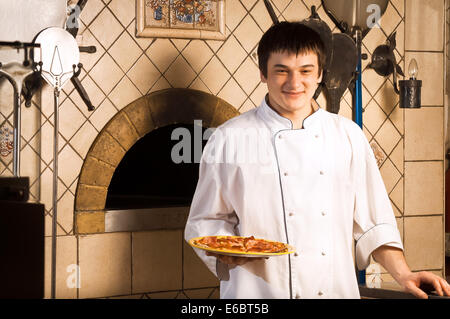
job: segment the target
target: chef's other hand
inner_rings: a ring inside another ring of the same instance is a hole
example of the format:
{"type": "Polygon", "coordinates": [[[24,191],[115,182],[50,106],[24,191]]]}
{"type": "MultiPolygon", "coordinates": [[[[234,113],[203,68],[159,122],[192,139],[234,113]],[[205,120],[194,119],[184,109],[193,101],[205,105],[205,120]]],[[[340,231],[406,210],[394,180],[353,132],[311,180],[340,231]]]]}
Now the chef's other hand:
{"type": "Polygon", "coordinates": [[[429,295],[419,288],[429,287],[431,291],[434,289],[439,296],[450,296],[450,286],[448,282],[442,278],[430,272],[422,271],[423,272],[410,273],[403,278],[400,283],[406,291],[414,295],[419,298],[427,299],[429,295]]]}
{"type": "Polygon", "coordinates": [[[207,256],[213,256],[215,257],[221,262],[228,265],[240,265],[240,266],[252,261],[268,259],[269,258],[261,258],[245,257],[241,257],[229,256],[218,254],[207,252],[206,253],[207,256]]]}

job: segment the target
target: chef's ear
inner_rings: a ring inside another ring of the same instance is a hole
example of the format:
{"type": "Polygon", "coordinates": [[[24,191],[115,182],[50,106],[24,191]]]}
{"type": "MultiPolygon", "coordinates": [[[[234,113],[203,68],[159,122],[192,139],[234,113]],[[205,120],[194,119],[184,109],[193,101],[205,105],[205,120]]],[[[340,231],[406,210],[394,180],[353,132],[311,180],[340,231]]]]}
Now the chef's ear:
{"type": "Polygon", "coordinates": [[[264,76],[262,71],[260,69],[260,74],[261,82],[263,83],[267,83],[267,78],[264,76]]]}
{"type": "Polygon", "coordinates": [[[324,73],[323,69],[322,69],[319,76],[317,80],[317,82],[319,85],[322,81],[323,77],[323,73],[324,73]]]}

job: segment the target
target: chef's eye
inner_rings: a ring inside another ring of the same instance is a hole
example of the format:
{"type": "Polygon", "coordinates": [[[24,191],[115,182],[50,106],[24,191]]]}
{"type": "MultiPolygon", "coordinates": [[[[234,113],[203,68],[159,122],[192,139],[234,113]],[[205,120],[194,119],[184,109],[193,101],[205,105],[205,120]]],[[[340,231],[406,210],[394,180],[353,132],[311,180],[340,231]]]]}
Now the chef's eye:
{"type": "Polygon", "coordinates": [[[275,71],[276,73],[283,74],[287,73],[287,71],[285,70],[280,69],[275,71]]]}

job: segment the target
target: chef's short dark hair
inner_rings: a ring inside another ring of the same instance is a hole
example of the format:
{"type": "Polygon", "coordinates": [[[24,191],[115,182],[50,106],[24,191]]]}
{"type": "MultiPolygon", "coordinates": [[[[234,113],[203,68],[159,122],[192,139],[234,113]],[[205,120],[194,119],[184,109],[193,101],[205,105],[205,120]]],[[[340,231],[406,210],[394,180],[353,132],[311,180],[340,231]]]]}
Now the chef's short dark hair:
{"type": "Polygon", "coordinates": [[[312,29],[299,22],[289,22],[283,21],[272,26],[265,32],[261,39],[257,50],[259,67],[263,75],[267,78],[268,61],[271,53],[282,52],[286,51],[293,54],[302,54],[311,52],[316,54],[318,58],[319,75],[321,72],[326,62],[325,46],[318,33],[312,29]]]}

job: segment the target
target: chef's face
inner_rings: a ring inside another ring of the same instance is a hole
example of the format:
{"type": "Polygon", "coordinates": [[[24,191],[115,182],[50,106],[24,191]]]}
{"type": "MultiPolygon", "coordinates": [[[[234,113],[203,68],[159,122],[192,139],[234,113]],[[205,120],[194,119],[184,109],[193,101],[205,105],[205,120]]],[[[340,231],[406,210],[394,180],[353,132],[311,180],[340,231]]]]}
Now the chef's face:
{"type": "Polygon", "coordinates": [[[284,51],[271,53],[268,61],[267,78],[261,73],[261,79],[263,83],[267,83],[269,95],[269,105],[273,108],[281,115],[289,118],[297,113],[311,109],[311,101],[318,86],[322,79],[322,73],[319,74],[318,59],[317,55],[313,52],[309,52],[305,54],[295,54],[284,51]]]}

